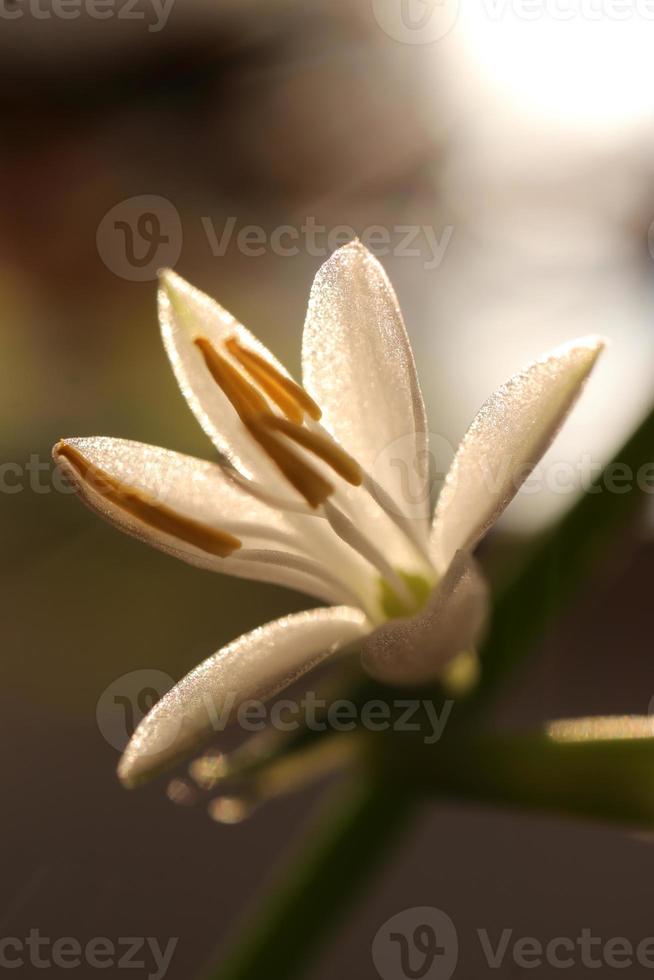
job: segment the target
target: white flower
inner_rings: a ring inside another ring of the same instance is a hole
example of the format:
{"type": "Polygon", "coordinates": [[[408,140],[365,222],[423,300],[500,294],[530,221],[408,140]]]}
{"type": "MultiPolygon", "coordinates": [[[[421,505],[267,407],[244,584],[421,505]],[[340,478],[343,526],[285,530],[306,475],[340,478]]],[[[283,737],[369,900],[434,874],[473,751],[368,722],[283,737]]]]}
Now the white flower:
{"type": "Polygon", "coordinates": [[[357,241],[336,252],[319,270],[311,291],[303,339],[303,388],[296,384],[270,352],[220,306],[169,271],[162,276],[159,299],[163,340],[182,392],[221,455],[218,464],[125,440],[98,438],[62,439],[53,455],[87,504],[121,529],[197,566],[296,588],[330,605],[267,623],[229,644],[192,671],[151,710],[135,733],[118,767],[123,782],[133,784],[151,769],[194,749],[213,728],[208,703],[230,703],[233,714],[245,699],[271,697],[328,656],[359,642],[366,671],[391,683],[417,683],[437,676],[456,653],[473,648],[486,616],[486,587],[471,554],[548,446],[579,393],[603,345],[594,336],[570,343],[540,359],[495,392],[482,408],[459,447],[432,520],[426,492],[419,507],[407,505],[402,466],[375,467],[380,455],[396,443],[424,487],[429,486],[427,423],[412,353],[394,292],[377,260],[357,241]],[[500,460],[502,465],[490,481],[487,463],[500,460]]]}

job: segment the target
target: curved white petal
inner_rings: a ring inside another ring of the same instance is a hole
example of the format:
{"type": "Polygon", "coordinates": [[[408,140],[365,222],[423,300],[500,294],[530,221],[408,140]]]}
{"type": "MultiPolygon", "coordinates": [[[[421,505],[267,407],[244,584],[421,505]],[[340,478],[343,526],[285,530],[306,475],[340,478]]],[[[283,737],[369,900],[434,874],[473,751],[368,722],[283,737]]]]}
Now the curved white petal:
{"type": "Polygon", "coordinates": [[[129,440],[95,437],[63,440],[53,451],[54,459],[88,506],[121,530],[165,552],[197,566],[241,577],[270,582],[299,590],[328,602],[352,601],[352,596],[304,548],[296,520],[292,526],[282,513],[241,490],[218,464],[129,440]],[[217,555],[173,533],[165,533],[104,494],[101,480],[83,477],[65,456],[65,445],[82,454],[85,461],[121,485],[142,494],[147,500],[199,525],[234,536],[241,543],[239,548],[224,556],[217,555]]]}
{"type": "Polygon", "coordinates": [[[137,728],[120,762],[118,772],[123,783],[130,786],[195,750],[211,734],[222,730],[236,714],[240,705],[249,700],[268,700],[329,656],[365,635],[369,628],[367,618],[358,610],[346,606],[302,612],[268,623],[228,644],[193,670],[158,702],[137,728]]]}
{"type": "Polygon", "coordinates": [[[180,388],[200,424],[222,454],[247,477],[259,480],[287,497],[293,496],[278,470],[247,431],[229,400],[212,376],[199,349],[194,342],[197,338],[207,338],[215,349],[221,350],[225,340],[235,337],[249,349],[263,357],[278,371],[288,377],[286,369],[262,343],[218,303],[170,270],[161,273],[159,293],[159,317],[164,344],[180,388]]]}
{"type": "Polygon", "coordinates": [[[299,591],[330,604],[352,604],[367,610],[374,616],[376,608],[372,591],[366,582],[354,585],[340,578],[318,561],[295,552],[269,549],[246,549],[225,560],[222,567],[216,569],[232,576],[279,585],[299,591]]]}
{"type": "Polygon", "coordinates": [[[475,647],[485,623],[488,609],[488,591],[485,579],[471,555],[459,551],[446,574],[434,591],[423,611],[413,617],[392,620],[377,629],[363,642],[362,663],[367,672],[377,679],[390,684],[407,685],[419,684],[437,678],[446,664],[459,653],[475,647]]]}
{"type": "Polygon", "coordinates": [[[361,243],[354,241],[334,253],[318,272],[312,286],[304,329],[302,359],[304,385],[323,411],[323,425],[388,493],[402,513],[423,522],[428,518],[428,442],[426,417],[412,352],[395,293],[381,265],[361,243]]]}
{"type": "Polygon", "coordinates": [[[482,407],[460,445],[447,477],[436,508],[430,543],[433,562],[442,571],[458,549],[472,549],[500,515],[550,444],[574,404],[604,345],[602,338],[589,337],[573,341],[548,353],[511,379],[494,393],[482,407]]]}

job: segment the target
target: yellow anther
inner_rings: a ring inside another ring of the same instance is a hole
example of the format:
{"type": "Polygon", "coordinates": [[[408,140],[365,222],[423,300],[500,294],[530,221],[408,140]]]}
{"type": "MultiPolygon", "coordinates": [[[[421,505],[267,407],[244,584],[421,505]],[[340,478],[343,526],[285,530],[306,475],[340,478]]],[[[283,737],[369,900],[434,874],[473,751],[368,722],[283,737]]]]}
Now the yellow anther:
{"type": "Polygon", "coordinates": [[[270,423],[275,417],[271,415],[261,415],[246,421],[247,428],[254,438],[290,483],[305,499],[311,507],[316,508],[326,500],[334,490],[334,486],[312,467],[283,443],[271,429],[270,423]]]}
{"type": "Polygon", "coordinates": [[[194,340],[213,378],[230,401],[249,432],[291,485],[315,508],[325,501],[334,491],[335,487],[288,445],[279,435],[286,436],[315,455],[351,484],[360,486],[362,479],[360,467],[337,443],[328,436],[310,430],[302,425],[304,410],[316,419],[321,412],[304,390],[270,366],[264,358],[242,346],[236,337],[229,338],[225,344],[227,350],[250,375],[260,388],[288,417],[282,417],[275,414],[262,394],[228,359],[216,350],[207,338],[199,337],[194,340]]]}
{"type": "Polygon", "coordinates": [[[299,423],[302,419],[305,412],[314,420],[319,420],[322,414],[318,405],[303,388],[290,378],[283,374],[258,353],[242,345],[236,336],[232,336],[224,343],[230,353],[245,369],[288,418],[299,423]]]}
{"type": "Polygon", "coordinates": [[[241,542],[235,536],[188,518],[150,498],[139,490],[121,482],[87,460],[80,451],[64,442],[60,442],[55,449],[55,456],[64,458],[74,469],[80,480],[82,490],[91,488],[109,503],[115,505],[151,528],[179,539],[211,555],[225,558],[240,548],[241,542]]]}
{"type": "Polygon", "coordinates": [[[194,340],[204,358],[206,365],[216,382],[234,406],[243,422],[253,414],[265,413],[269,411],[268,405],[264,398],[244,376],[222,355],[215,349],[209,340],[203,337],[199,337],[194,340]]]}
{"type": "Polygon", "coordinates": [[[298,425],[291,421],[277,416],[266,415],[261,420],[264,425],[270,429],[281,432],[317,456],[325,462],[344,479],[352,485],[359,486],[362,482],[362,473],[359,464],[332,439],[328,436],[298,425]]]}

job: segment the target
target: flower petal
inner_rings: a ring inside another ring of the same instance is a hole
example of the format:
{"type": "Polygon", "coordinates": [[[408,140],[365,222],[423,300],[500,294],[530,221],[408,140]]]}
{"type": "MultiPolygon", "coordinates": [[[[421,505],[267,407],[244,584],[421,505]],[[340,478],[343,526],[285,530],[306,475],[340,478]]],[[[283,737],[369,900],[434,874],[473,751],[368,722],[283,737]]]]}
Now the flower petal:
{"type": "Polygon", "coordinates": [[[552,441],[580,393],[604,345],[602,338],[589,337],[573,341],[548,353],[511,379],[494,393],[482,407],[459,446],[438,501],[431,536],[432,560],[442,572],[458,549],[473,549],[501,514],[552,441]]]}
{"type": "Polygon", "coordinates": [[[436,679],[449,661],[463,651],[474,648],[485,624],[488,608],[488,591],[485,579],[471,555],[459,551],[422,612],[410,618],[393,619],[376,630],[363,643],[362,664],[369,674],[385,683],[410,686],[436,679]]]}
{"type": "Polygon", "coordinates": [[[318,272],[311,291],[303,337],[303,378],[306,389],[321,407],[325,427],[391,497],[402,513],[424,521],[428,515],[428,442],[426,416],[412,352],[395,293],[381,265],[361,243],[354,241],[334,253],[318,272]],[[407,493],[407,476],[425,493],[417,493],[418,502],[407,493]]]}
{"type": "Polygon", "coordinates": [[[248,350],[262,358],[283,376],[290,377],[284,367],[263,344],[218,303],[170,270],[161,273],[159,296],[159,315],[163,341],[180,388],[200,424],[222,454],[246,476],[257,480],[289,497],[288,486],[273,463],[247,431],[229,399],[213,378],[201,351],[195,343],[196,339],[206,339],[218,352],[233,337],[248,350]]]}
{"type": "Polygon", "coordinates": [[[53,451],[54,459],[88,506],[123,531],[193,565],[242,577],[271,582],[297,589],[328,602],[352,601],[352,597],[328,571],[304,551],[297,516],[291,526],[282,513],[243,491],[218,464],[129,440],[96,437],[62,440],[53,451]],[[220,543],[223,533],[233,543],[219,555],[213,545],[220,543]],[[131,505],[136,495],[150,507],[150,513],[131,505]],[[73,465],[74,454],[78,454],[82,464],[73,465]],[[211,534],[219,535],[216,542],[210,539],[211,534]]]}
{"type": "Polygon", "coordinates": [[[365,635],[369,628],[367,619],[359,610],[348,607],[333,607],[329,609],[316,609],[291,615],[264,625],[228,644],[193,670],[158,702],[137,728],[120,762],[118,772],[122,783],[131,786],[194,751],[212,734],[223,729],[234,716],[243,702],[251,700],[268,700],[329,656],[365,635]]]}

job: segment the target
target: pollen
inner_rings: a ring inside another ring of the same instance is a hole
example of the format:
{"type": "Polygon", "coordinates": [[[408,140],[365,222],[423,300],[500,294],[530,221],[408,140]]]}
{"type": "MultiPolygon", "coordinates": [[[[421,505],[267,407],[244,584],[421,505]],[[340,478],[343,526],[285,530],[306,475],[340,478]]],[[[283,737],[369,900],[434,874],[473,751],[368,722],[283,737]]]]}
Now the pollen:
{"type": "Polygon", "coordinates": [[[186,517],[172,509],[155,501],[139,490],[116,479],[100,468],[89,462],[80,451],[64,442],[60,442],[55,449],[56,458],[63,457],[73,469],[79,478],[82,491],[91,488],[105,500],[155,530],[179,539],[209,554],[220,557],[227,557],[240,548],[241,542],[235,536],[186,517]]]}
{"type": "Polygon", "coordinates": [[[235,335],[228,339],[225,345],[229,352],[243,367],[246,371],[260,386],[271,399],[291,421],[302,422],[304,412],[317,422],[322,417],[321,409],[306,391],[294,381],[283,374],[258,353],[243,346],[235,335]]]}

